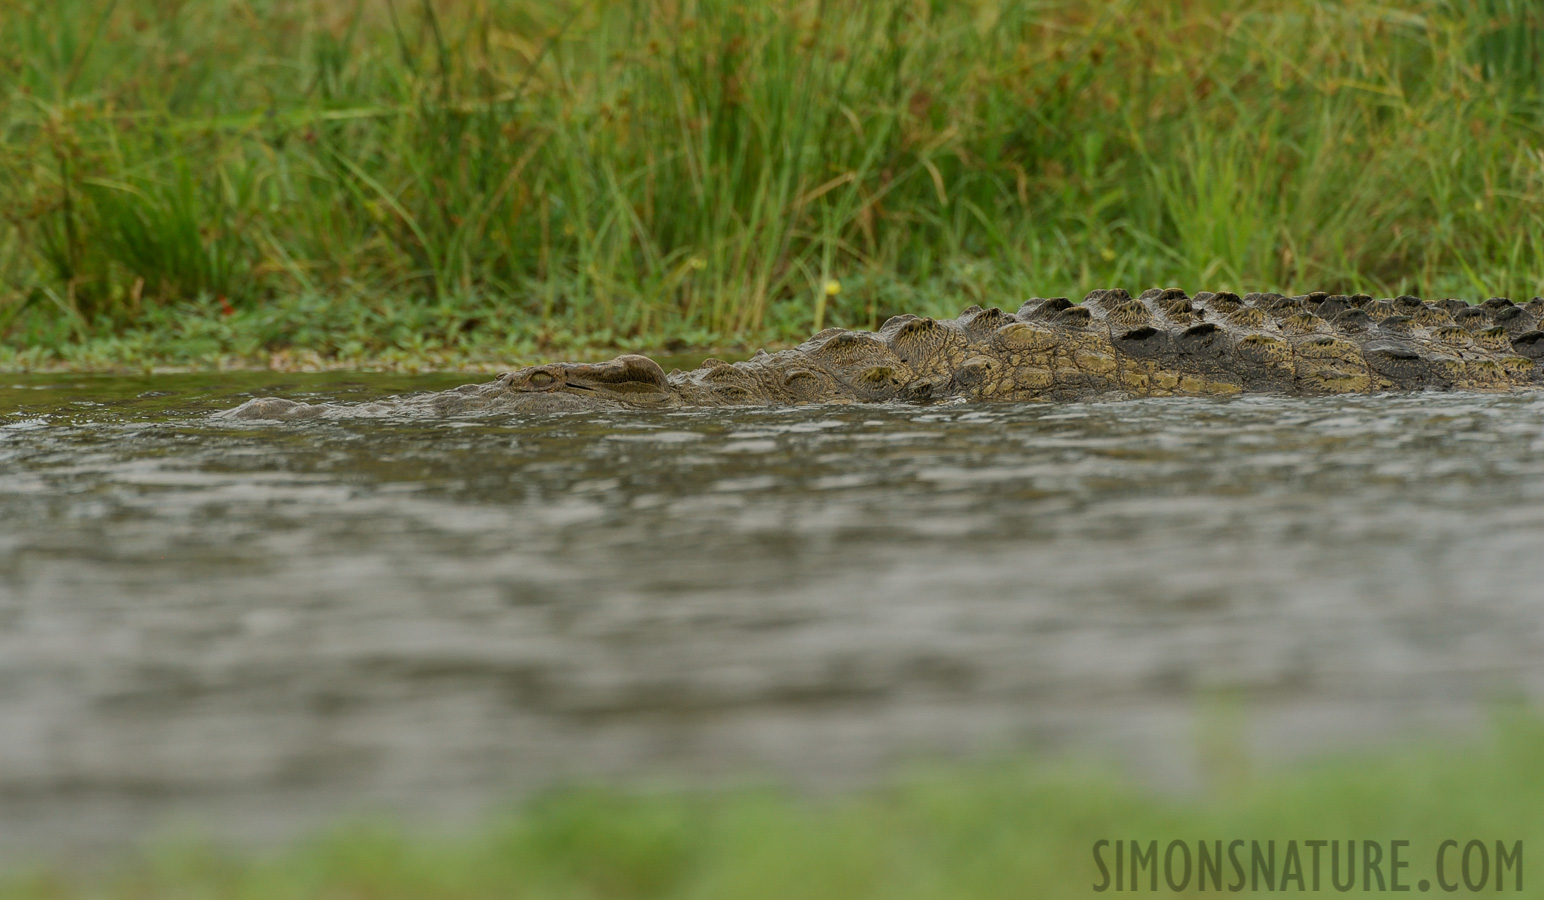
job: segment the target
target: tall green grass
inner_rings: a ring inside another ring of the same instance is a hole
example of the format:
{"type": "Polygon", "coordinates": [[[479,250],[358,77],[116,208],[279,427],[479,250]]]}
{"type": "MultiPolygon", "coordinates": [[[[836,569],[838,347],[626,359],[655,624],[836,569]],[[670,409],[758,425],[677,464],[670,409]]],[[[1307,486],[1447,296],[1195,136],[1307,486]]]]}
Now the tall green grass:
{"type": "MultiPolygon", "coordinates": [[[[251,315],[301,296],[378,311],[409,305],[460,311],[421,339],[440,349],[477,343],[489,331],[523,346],[791,338],[823,324],[868,325],[900,310],[938,310],[1116,285],[1532,296],[1544,282],[1544,165],[1540,9],[1522,0],[1092,2],[1088,0],[586,0],[0,0],[0,334],[15,352],[165,329],[167,318],[251,315]]],[[[259,353],[302,344],[334,355],[348,351],[325,334],[297,343],[298,318],[243,332],[259,353]]]]}

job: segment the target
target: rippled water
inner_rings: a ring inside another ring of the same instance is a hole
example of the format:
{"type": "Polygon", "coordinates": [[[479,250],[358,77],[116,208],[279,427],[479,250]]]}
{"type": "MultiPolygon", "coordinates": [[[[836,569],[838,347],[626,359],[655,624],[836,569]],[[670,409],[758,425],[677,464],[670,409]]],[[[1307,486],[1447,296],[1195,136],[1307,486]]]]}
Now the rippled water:
{"type": "Polygon", "coordinates": [[[861,782],[897,759],[1028,749],[1107,751],[1169,778],[1192,771],[1199,707],[1223,694],[1248,700],[1248,740],[1267,754],[1464,725],[1496,698],[1544,692],[1544,395],[1430,395],[1308,399],[1168,400],[1021,406],[850,406],[411,421],[235,423],[207,418],[256,392],[350,400],[454,385],[465,378],[243,376],[131,379],[0,377],[0,844],[115,841],[178,820],[239,837],[286,835],[344,814],[383,808],[413,820],[450,821],[523,792],[582,777],[703,782],[757,775],[818,787],[861,782]]]}

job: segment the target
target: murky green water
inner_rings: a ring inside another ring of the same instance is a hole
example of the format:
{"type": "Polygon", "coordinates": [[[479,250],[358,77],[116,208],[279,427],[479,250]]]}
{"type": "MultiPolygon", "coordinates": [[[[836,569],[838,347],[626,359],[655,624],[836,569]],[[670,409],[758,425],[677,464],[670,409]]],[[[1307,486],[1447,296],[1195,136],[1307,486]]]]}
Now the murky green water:
{"type": "Polygon", "coordinates": [[[237,837],[274,837],[358,811],[387,810],[415,821],[452,821],[523,792],[576,778],[661,779],[697,784],[752,775],[821,788],[869,779],[895,760],[1029,748],[1107,752],[1181,784],[1194,773],[1198,709],[1222,694],[1248,699],[1247,742],[1265,755],[1466,725],[1496,698],[1544,691],[1544,396],[1435,395],[1329,399],[1168,400],[1036,406],[838,407],[444,420],[236,423],[206,418],[257,393],[356,400],[456,385],[466,377],[240,375],[145,378],[0,376],[0,844],[117,842],[178,820],[237,837]]]}

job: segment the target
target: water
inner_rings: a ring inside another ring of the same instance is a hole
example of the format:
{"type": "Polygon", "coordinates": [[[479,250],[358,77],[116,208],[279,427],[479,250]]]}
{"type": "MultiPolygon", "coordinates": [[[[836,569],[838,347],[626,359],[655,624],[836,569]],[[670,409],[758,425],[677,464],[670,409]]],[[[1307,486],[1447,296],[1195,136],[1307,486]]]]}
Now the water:
{"type": "Polygon", "coordinates": [[[702,785],[762,777],[820,791],[865,782],[899,761],[1022,751],[1107,753],[1159,781],[1183,786],[1196,778],[1197,734],[1222,697],[1246,703],[1242,741],[1262,758],[1472,726],[1496,700],[1544,694],[1544,395],[1429,395],[1305,399],[1171,400],[1015,406],[847,406],[471,419],[237,423],[207,417],[256,393],[356,401],[410,389],[446,389],[464,376],[158,376],[152,379],[0,376],[0,851],[119,843],[176,824],[239,840],[280,839],[348,815],[381,810],[416,823],[455,823],[530,791],[578,779],[702,785]]]}

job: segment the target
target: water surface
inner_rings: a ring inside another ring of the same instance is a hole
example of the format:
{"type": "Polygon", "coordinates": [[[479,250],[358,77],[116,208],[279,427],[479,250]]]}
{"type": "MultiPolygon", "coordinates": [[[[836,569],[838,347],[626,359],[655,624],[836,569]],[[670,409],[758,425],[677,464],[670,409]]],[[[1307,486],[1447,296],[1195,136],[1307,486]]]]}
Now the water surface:
{"type": "Polygon", "coordinates": [[[178,821],[243,840],[283,837],[347,814],[383,810],[415,822],[455,822],[526,792],[577,779],[706,784],[761,777],[819,790],[864,782],[904,759],[1020,751],[1108,753],[1177,784],[1196,777],[1198,711],[1224,696],[1247,702],[1246,740],[1262,757],[1468,726],[1498,697],[1538,698],[1544,685],[1544,396],[1463,394],[1334,398],[1173,399],[1052,405],[850,406],[453,419],[243,423],[208,418],[254,394],[351,401],[459,384],[466,376],[329,376],[0,377],[0,848],[117,843],[178,821]]]}

